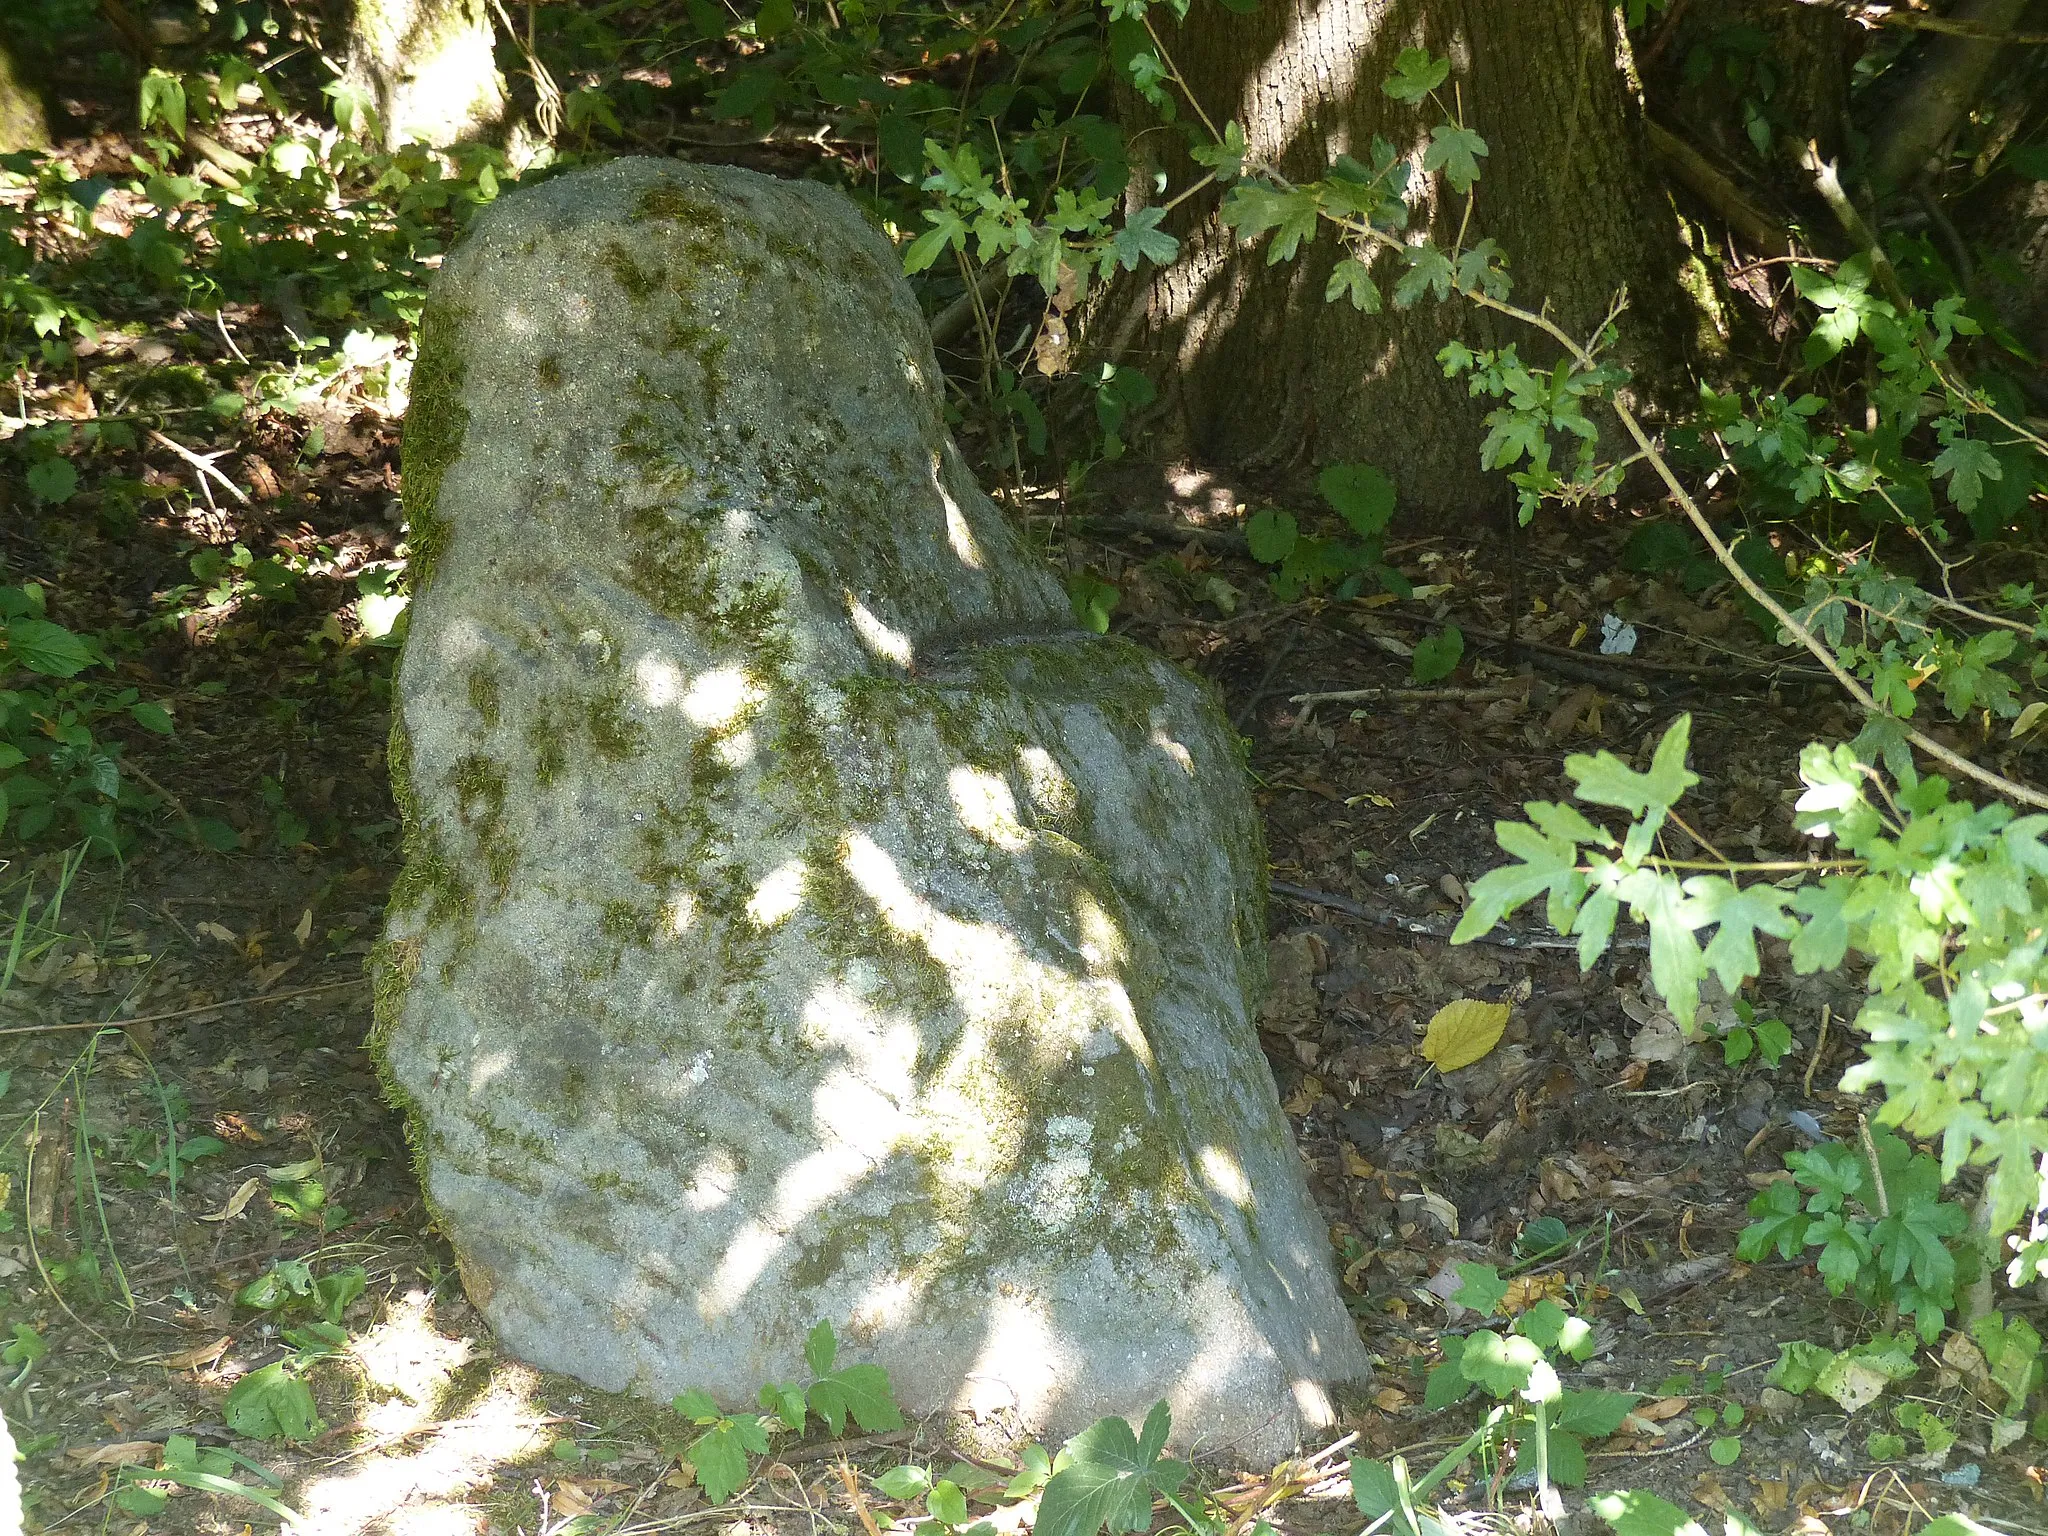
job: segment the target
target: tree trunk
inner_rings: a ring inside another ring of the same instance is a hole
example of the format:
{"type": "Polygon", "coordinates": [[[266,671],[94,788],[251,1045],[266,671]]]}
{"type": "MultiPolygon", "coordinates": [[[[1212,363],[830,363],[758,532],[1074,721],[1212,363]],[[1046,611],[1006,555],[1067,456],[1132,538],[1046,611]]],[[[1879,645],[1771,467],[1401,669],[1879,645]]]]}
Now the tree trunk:
{"type": "MultiPolygon", "coordinates": [[[[1490,145],[1467,241],[1492,236],[1509,255],[1519,303],[1549,308],[1566,329],[1586,335],[1624,283],[1632,299],[1623,327],[1635,361],[1668,364],[1699,324],[1682,293],[1676,220],[1649,172],[1641,125],[1618,62],[1622,44],[1605,0],[1266,0],[1247,16],[1204,5],[1167,46],[1208,115],[1242,123],[1252,159],[1290,178],[1314,179],[1337,153],[1365,158],[1374,135],[1418,156],[1433,118],[1391,101],[1379,88],[1401,49],[1422,45],[1450,59],[1467,118],[1490,145]]],[[[1459,302],[1368,315],[1322,297],[1338,252],[1326,231],[1293,262],[1267,266],[1264,249],[1240,252],[1209,201],[1183,209],[1181,255],[1145,292],[1139,365],[1173,383],[1187,450],[1203,458],[1258,467],[1344,460],[1372,462],[1393,476],[1405,504],[1442,526],[1474,526],[1505,502],[1509,487],[1477,462],[1487,402],[1471,400],[1464,381],[1444,379],[1436,354],[1454,336],[1480,346],[1516,342],[1524,357],[1549,361],[1556,348],[1459,302]]],[[[1456,238],[1464,202],[1438,187],[1427,228],[1444,245],[1456,238]]],[[[1179,141],[1177,132],[1132,133],[1137,148],[1179,141]]],[[[1166,163],[1173,185],[1185,185],[1189,166],[1166,163]]],[[[1393,268],[1376,265],[1385,289],[1393,268]]]]}
{"type": "Polygon", "coordinates": [[[4,41],[0,41],[0,153],[49,148],[50,140],[42,101],[8,50],[4,41]]]}
{"type": "Polygon", "coordinates": [[[504,121],[507,110],[506,86],[493,60],[494,35],[489,0],[356,0],[349,30],[347,82],[368,95],[389,149],[411,141],[438,147],[485,136],[504,121]]]}
{"type": "Polygon", "coordinates": [[[1798,163],[1800,149],[1811,140],[1828,160],[1842,154],[1853,36],[1850,22],[1838,11],[1818,5],[1785,4],[1783,0],[1692,0],[1654,39],[1642,60],[1654,116],[1665,116],[1693,142],[1716,150],[1724,161],[1743,166],[1765,165],[1781,176],[1798,163]],[[1769,138],[1760,149],[1751,125],[1753,116],[1769,126],[1769,138]]]}

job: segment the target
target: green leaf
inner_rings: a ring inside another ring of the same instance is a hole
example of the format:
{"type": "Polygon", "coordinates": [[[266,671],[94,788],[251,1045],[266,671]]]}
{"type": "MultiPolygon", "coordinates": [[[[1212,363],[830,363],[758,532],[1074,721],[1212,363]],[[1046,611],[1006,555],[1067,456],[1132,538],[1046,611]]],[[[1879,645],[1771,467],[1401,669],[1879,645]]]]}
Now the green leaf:
{"type": "Polygon", "coordinates": [[[790,1384],[768,1384],[761,1388],[757,1399],[758,1403],[778,1420],[783,1428],[792,1431],[802,1430],[806,1417],[805,1393],[801,1387],[790,1384]]]}
{"type": "Polygon", "coordinates": [[[175,727],[171,716],[162,705],[144,700],[131,706],[129,712],[135,722],[153,733],[169,736],[175,734],[175,727]]]}
{"type": "Polygon", "coordinates": [[[1271,507],[1262,509],[1246,522],[1245,532],[1248,548],[1254,559],[1267,564],[1279,564],[1292,554],[1298,541],[1299,533],[1297,521],[1291,513],[1271,507]]]}
{"type": "Polygon", "coordinates": [[[1782,939],[1793,937],[1799,930],[1798,922],[1785,911],[1793,894],[1768,885],[1737,886],[1719,875],[1688,877],[1683,887],[1687,896],[1687,920],[1695,928],[1717,923],[1720,927],[1706,949],[1705,961],[1732,996],[1746,980],[1759,974],[1761,964],[1753,936],[1760,931],[1782,939]]]}
{"type": "Polygon", "coordinates": [[[1475,130],[1451,124],[1440,124],[1431,129],[1431,142],[1424,155],[1423,164],[1425,172],[1442,170],[1453,188],[1461,195],[1469,192],[1481,175],[1477,159],[1488,155],[1489,149],[1485,141],[1475,130]]]}
{"type": "Polygon", "coordinates": [[[1381,85],[1383,93],[1396,100],[1411,104],[1419,103],[1444,82],[1450,71],[1450,59],[1433,57],[1426,48],[1409,48],[1397,55],[1394,70],[1381,85]]]}
{"type": "Polygon", "coordinates": [[[769,1444],[768,1433],[757,1415],[743,1414],[720,1419],[685,1452],[708,1499],[713,1505],[725,1502],[748,1481],[749,1455],[765,1452],[769,1444]]]}
{"type": "Polygon", "coordinates": [[[1566,1391],[1558,1406],[1554,1420],[1558,1426],[1589,1439],[1599,1439],[1614,1433],[1620,1428],[1639,1399],[1636,1393],[1599,1389],[1566,1391]]]}
{"type": "Polygon", "coordinates": [[[1741,1456],[1742,1444],[1739,1436],[1723,1436],[1713,1440],[1707,1449],[1711,1460],[1717,1465],[1726,1466],[1734,1464],[1741,1456]]]}
{"type": "Polygon", "coordinates": [[[1451,260],[1432,243],[1402,246],[1400,253],[1411,269],[1398,280],[1393,295],[1393,304],[1398,309],[1410,308],[1431,290],[1440,301],[1448,298],[1455,282],[1455,272],[1451,260]]]}
{"type": "Polygon", "coordinates": [[[90,643],[59,625],[44,619],[20,618],[9,621],[0,635],[4,635],[5,647],[0,656],[29,671],[61,678],[71,677],[99,662],[96,651],[90,643]]]}
{"type": "Polygon", "coordinates": [[[162,121],[180,141],[185,137],[187,125],[187,95],[182,79],[152,67],[142,79],[139,92],[138,119],[140,126],[146,131],[154,121],[162,121]]]}
{"type": "Polygon", "coordinates": [[[960,1526],[968,1522],[969,1512],[965,1495],[957,1485],[949,1480],[941,1480],[932,1489],[927,1498],[927,1508],[933,1518],[948,1526],[960,1526]]]}
{"type": "Polygon", "coordinates": [[[836,1335],[829,1321],[821,1319],[809,1332],[805,1340],[804,1355],[806,1365],[814,1377],[824,1377],[831,1372],[836,1361],[837,1343],[836,1335]]]}
{"type": "Polygon", "coordinates": [[[1983,481],[2002,479],[2003,468],[1991,447],[1980,440],[1959,437],[1949,443],[1934,460],[1933,473],[1938,478],[1947,477],[1950,497],[1955,506],[1966,514],[1974,508],[1983,494],[1983,481]]]}
{"type": "Polygon", "coordinates": [[[671,1403],[672,1410],[680,1416],[699,1423],[708,1423],[722,1417],[721,1412],[713,1398],[705,1390],[692,1388],[676,1396],[671,1403]]]}
{"type": "Polygon", "coordinates": [[[1112,1534],[1142,1531],[1150,1527],[1153,1497],[1177,1491],[1188,1470],[1184,1464],[1159,1458],[1171,1423],[1163,1400],[1149,1414],[1140,1437],[1122,1418],[1104,1418],[1068,1442],[1061,1452],[1062,1466],[1048,1482],[1041,1497],[1034,1536],[1092,1536],[1105,1528],[1112,1534]]]}
{"type": "Polygon", "coordinates": [[[253,1371],[238,1380],[225,1399],[222,1411],[227,1424],[239,1434],[258,1440],[284,1439],[295,1443],[311,1439],[321,1426],[314,1401],[308,1386],[287,1371],[285,1362],[280,1361],[253,1371]]]}
{"type": "Polygon", "coordinates": [[[931,1488],[931,1477],[925,1468],[912,1464],[904,1464],[888,1470],[875,1480],[878,1488],[889,1498],[906,1501],[923,1496],[931,1488]]]}
{"type": "Polygon", "coordinates": [[[1578,798],[1640,814],[1653,811],[1660,817],[1700,779],[1686,767],[1691,719],[1690,714],[1681,714],[1661,738],[1648,774],[1636,773],[1614,755],[1604,751],[1596,755],[1574,754],[1566,758],[1565,771],[1574,781],[1578,798]]]}
{"type": "Polygon", "coordinates": [[[1374,538],[1383,532],[1390,522],[1396,507],[1396,493],[1392,481],[1380,470],[1370,465],[1335,463],[1326,467],[1319,476],[1318,487],[1325,500],[1361,538],[1374,538]]]}
{"type": "Polygon", "coordinates": [[[1461,630],[1455,625],[1447,625],[1444,629],[1417,642],[1411,659],[1412,679],[1415,683],[1426,684],[1440,680],[1454,671],[1463,655],[1464,643],[1461,630]]]}
{"type": "Polygon", "coordinates": [[[1175,259],[1179,250],[1178,240],[1158,227],[1165,216],[1166,209],[1155,206],[1141,209],[1127,219],[1125,225],[1114,233],[1112,240],[1118,263],[1127,271],[1135,271],[1143,261],[1149,260],[1158,265],[1167,265],[1175,259]]]}
{"type": "Polygon", "coordinates": [[[849,1414],[861,1429],[872,1434],[903,1428],[903,1421],[885,1370],[877,1364],[856,1364],[833,1371],[811,1384],[808,1396],[809,1406],[825,1420],[835,1436],[842,1433],[849,1414]]]}
{"type": "Polygon", "coordinates": [[[764,0],[755,16],[755,36],[762,41],[769,41],[787,31],[796,22],[794,0],[764,0]]]}
{"type": "Polygon", "coordinates": [[[1392,1469],[1384,1462],[1355,1457],[1350,1462],[1350,1479],[1354,1499],[1359,1510],[1370,1520],[1377,1520],[1399,1506],[1398,1486],[1392,1469]]]}
{"type": "Polygon", "coordinates": [[[1468,1336],[1460,1356],[1460,1369],[1468,1381],[1473,1381],[1499,1399],[1528,1389],[1534,1381],[1537,1366],[1544,1363],[1541,1350],[1532,1340],[1519,1336],[1505,1337],[1483,1329],[1468,1336]]]}
{"type": "MultiPolygon", "coordinates": [[[[1191,158],[1215,173],[1219,180],[1227,183],[1241,177],[1248,146],[1241,124],[1233,120],[1226,123],[1221,143],[1194,146],[1190,151],[1191,158]]],[[[1244,7],[1247,12],[1255,7],[1257,0],[1248,0],[1244,7]]]]}
{"type": "Polygon", "coordinates": [[[1432,1369],[1426,1380],[1424,1406],[1426,1412],[1435,1413],[1454,1405],[1467,1396],[1472,1389],[1472,1383],[1465,1377],[1457,1359],[1449,1359],[1432,1369]]]}
{"type": "Polygon", "coordinates": [[[79,483],[79,477],[75,468],[68,460],[61,458],[49,458],[36,463],[29,468],[24,478],[29,491],[41,501],[54,505],[62,505],[73,496],[79,483]]]}
{"type": "Polygon", "coordinates": [[[1639,1491],[1596,1494],[1589,1502],[1592,1509],[1620,1536],[1706,1536],[1704,1529],[1681,1508],[1653,1494],[1639,1491]]]}
{"type": "Polygon", "coordinates": [[[1346,256],[1337,263],[1326,283],[1325,300],[1330,303],[1341,297],[1349,298],[1356,310],[1369,314],[1380,313],[1383,303],[1381,294],[1372,278],[1367,264],[1354,257],[1346,256]]]}
{"type": "Polygon", "coordinates": [[[1508,1292],[1508,1285],[1494,1266],[1461,1261],[1456,1267],[1461,1281],[1459,1288],[1450,1298],[1458,1304],[1471,1309],[1481,1317],[1493,1316],[1508,1292]]]}

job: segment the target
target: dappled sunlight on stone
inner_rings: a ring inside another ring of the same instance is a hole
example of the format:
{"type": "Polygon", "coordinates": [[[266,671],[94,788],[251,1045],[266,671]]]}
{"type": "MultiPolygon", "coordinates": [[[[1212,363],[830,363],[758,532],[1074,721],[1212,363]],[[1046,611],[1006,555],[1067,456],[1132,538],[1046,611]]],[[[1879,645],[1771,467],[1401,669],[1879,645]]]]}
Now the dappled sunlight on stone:
{"type": "Polygon", "coordinates": [[[764,690],[744,667],[728,666],[705,670],[692,680],[682,698],[682,711],[691,723],[707,731],[725,730],[736,724],[765,697],[764,690]]]}
{"type": "Polygon", "coordinates": [[[1033,806],[1041,814],[1054,821],[1064,820],[1076,812],[1079,802],[1078,793],[1071,779],[1053,755],[1038,745],[1018,748],[1018,759],[1033,806]]]}
{"type": "Polygon", "coordinates": [[[540,1455],[553,1438],[536,1406],[538,1374],[523,1365],[499,1366],[475,1402],[443,1405],[458,1415],[425,1425],[399,1449],[375,1450],[342,1470],[310,1481],[298,1500],[304,1518],[293,1530],[312,1536],[352,1536],[408,1510],[426,1509],[488,1485],[500,1464],[540,1455]]]}
{"type": "Polygon", "coordinates": [[[1154,726],[1149,737],[1150,744],[1164,753],[1190,778],[1195,776],[1195,768],[1192,755],[1186,745],[1172,737],[1163,726],[1154,726]]]}
{"type": "Polygon", "coordinates": [[[642,656],[634,665],[633,677],[641,701],[650,707],[658,709],[667,708],[684,695],[685,681],[682,671],[673,661],[661,656],[651,654],[642,656]]]}
{"type": "Polygon", "coordinates": [[[1253,1200],[1251,1186],[1235,1154],[1228,1149],[1211,1144],[1200,1149],[1197,1160],[1204,1182],[1210,1190],[1246,1212],[1252,1210],[1253,1200]]]}
{"type": "Polygon", "coordinates": [[[870,653],[904,669],[915,666],[914,648],[909,636],[889,625],[873,613],[863,601],[850,592],[846,596],[850,621],[858,637],[870,653]]]}
{"type": "Polygon", "coordinates": [[[807,867],[801,859],[793,859],[779,866],[762,879],[748,900],[745,910],[749,921],[759,928],[772,928],[798,909],[803,899],[807,867]]]}
{"type": "Polygon", "coordinates": [[[981,839],[1007,852],[1021,852],[1030,846],[1031,836],[1021,821],[1013,793],[1007,781],[991,773],[964,764],[955,766],[948,774],[948,788],[955,809],[963,825],[981,839]]]}
{"type": "Polygon", "coordinates": [[[385,1523],[390,1536],[475,1536],[489,1529],[489,1522],[484,1512],[470,1505],[453,1503],[430,1503],[394,1512],[385,1523]]]}
{"type": "Polygon", "coordinates": [[[998,1296],[989,1305],[985,1335],[978,1354],[965,1376],[959,1406],[981,1417],[1008,1411],[1017,1413],[1025,1423],[1040,1419],[1058,1399],[1064,1383],[1073,1378],[1076,1363],[1069,1345],[1038,1304],[1015,1297],[998,1296]]]}
{"type": "Polygon", "coordinates": [[[685,1205],[694,1212],[704,1212],[723,1206],[732,1198],[738,1177],[738,1168],[730,1152],[720,1148],[713,1150],[698,1167],[685,1190],[685,1205]]]}
{"type": "Polygon", "coordinates": [[[979,570],[984,568],[983,554],[963,511],[943,482],[943,457],[935,452],[931,460],[932,484],[940,498],[945,512],[948,543],[957,558],[970,569],[979,570]]]}

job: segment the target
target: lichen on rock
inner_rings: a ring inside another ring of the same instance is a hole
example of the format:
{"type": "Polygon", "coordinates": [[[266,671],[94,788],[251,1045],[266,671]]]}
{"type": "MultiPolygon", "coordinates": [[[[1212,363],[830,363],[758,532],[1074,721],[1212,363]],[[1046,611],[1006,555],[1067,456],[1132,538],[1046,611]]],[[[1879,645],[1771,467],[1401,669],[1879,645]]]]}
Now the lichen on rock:
{"type": "Polygon", "coordinates": [[[1230,729],[1209,690],[1134,644],[1077,630],[1061,587],[976,486],[944,429],[940,378],[920,314],[885,245],[838,192],[733,170],[626,159],[507,196],[452,251],[430,295],[406,448],[407,490],[432,552],[402,662],[392,756],[408,849],[377,963],[379,1066],[410,1120],[427,1195],[485,1315],[512,1350],[600,1387],[660,1398],[699,1385],[735,1406],[796,1371],[805,1332],[822,1317],[889,1372],[907,1409],[1007,1409],[1017,1429],[1050,1434],[1168,1397],[1185,1438],[1278,1450],[1331,1417],[1327,1389],[1366,1372],[1252,1027],[1264,951],[1262,844],[1230,729]]]}

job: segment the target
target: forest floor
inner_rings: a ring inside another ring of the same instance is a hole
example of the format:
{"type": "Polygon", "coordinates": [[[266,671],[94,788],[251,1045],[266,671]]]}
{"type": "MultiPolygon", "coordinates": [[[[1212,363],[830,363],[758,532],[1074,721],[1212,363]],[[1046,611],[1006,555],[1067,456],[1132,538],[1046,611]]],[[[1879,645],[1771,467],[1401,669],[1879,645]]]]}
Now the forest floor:
{"type": "MultiPolygon", "coordinates": [[[[255,501],[112,529],[65,509],[0,528],[15,576],[45,580],[79,628],[129,623],[147,642],[121,663],[128,680],[175,705],[175,738],[136,737],[126,756],[178,804],[120,866],[21,856],[4,873],[27,956],[0,1002],[0,1173],[29,1219],[0,1233],[0,1307],[11,1333],[5,1408],[26,1448],[31,1529],[231,1532],[277,1520],[250,1492],[282,1499],[312,1531],[515,1532],[877,1532],[902,1511],[841,1473],[839,1451],[868,1471],[949,1451],[914,1435],[780,1450],[732,1505],[712,1509],[675,1469],[675,1419],[526,1368],[497,1352],[427,1221],[402,1134],[363,1049],[371,1011],[363,966],[399,856],[384,759],[391,652],[352,642],[330,621],[356,595],[351,572],[393,554],[394,424],[345,410],[323,425],[280,415],[237,427],[229,464],[255,501]],[[240,1438],[223,1422],[224,1393],[255,1370],[318,1351],[320,1297],[292,1293],[355,1266],[366,1289],[324,1292],[344,1341],[306,1369],[324,1423],[295,1447],[240,1438]],[[288,593],[177,596],[195,541],[293,553],[309,571],[288,593]],[[119,1497],[174,1435],[237,1453],[229,1490],[183,1490],[146,1520],[119,1497]],[[201,852],[182,833],[200,820],[233,828],[234,848],[201,852]],[[274,1273],[267,1310],[244,1289],[274,1273]]],[[[1516,1277],[1597,1321],[1597,1350],[1566,1379],[1642,1394],[1623,1432],[1592,1448],[1590,1489],[1652,1488],[1716,1529],[1731,1514],[1765,1530],[1906,1532],[1957,1508],[2013,1531],[2044,1529],[2041,1469],[1987,1444],[1988,1417],[1956,1371],[1919,1378],[1962,1437],[1938,1464],[1871,1460],[1865,1438],[1891,1426],[1889,1398],[1853,1416],[1765,1385],[1785,1340],[1846,1347],[1884,1321],[1830,1298],[1810,1264],[1735,1261],[1746,1202],[1811,1137],[1855,1144],[1870,1103],[1834,1088],[1854,1057],[1855,978],[1794,976],[1780,951],[1744,1003],[1788,1025],[1795,1044],[1774,1070],[1680,1038],[1626,941],[1586,975],[1557,947],[1447,944],[1467,884],[1499,860],[1491,824],[1529,799],[1565,798],[1564,754],[1605,748],[1639,761],[1678,713],[1694,716],[1695,832],[1727,852],[1798,856],[1785,787],[1810,736],[1851,734],[1847,716],[1732,611],[1620,567],[1631,518],[1612,512],[1538,525],[1513,557],[1501,537],[1398,542],[1417,599],[1278,602],[1234,529],[1261,495],[1200,472],[1129,469],[1102,479],[1087,513],[1045,524],[1053,554],[1106,571],[1124,591],[1117,626],[1216,681],[1244,733],[1271,844],[1273,992],[1262,1035],[1379,1378],[1348,1426],[1354,1450],[1424,1466],[1470,1431],[1473,1407],[1426,1413],[1422,1385],[1443,1336],[1475,1321],[1444,1302],[1460,1261],[1516,1270],[1534,1221],[1560,1218],[1570,1244],[1516,1277]],[[1459,997],[1514,1005],[1503,1042],[1476,1065],[1441,1075],[1419,1053],[1431,1015],[1459,997]],[[1465,661],[1437,685],[1411,688],[1406,650],[1447,618],[1463,626],[1465,661]],[[1633,657],[1597,654],[1609,613],[1636,626],[1633,657]],[[1517,605],[1524,648],[1512,665],[1500,640],[1517,605]],[[1302,694],[1371,689],[1377,695],[1303,703],[1302,694]]],[[[1289,1484],[1270,1467],[1215,1466],[1241,1508],[1306,1484],[1265,1513],[1281,1531],[1358,1528],[1338,1456],[1289,1484]]],[[[1453,1509],[1527,1504],[1482,1475],[1446,1485],[1453,1509]]],[[[124,472],[190,479],[190,465],[160,453],[124,472]]],[[[189,354],[213,338],[171,322],[156,339],[189,354]]]]}

